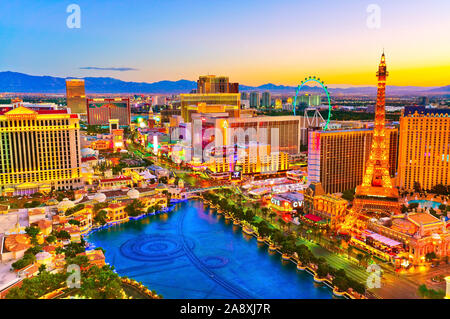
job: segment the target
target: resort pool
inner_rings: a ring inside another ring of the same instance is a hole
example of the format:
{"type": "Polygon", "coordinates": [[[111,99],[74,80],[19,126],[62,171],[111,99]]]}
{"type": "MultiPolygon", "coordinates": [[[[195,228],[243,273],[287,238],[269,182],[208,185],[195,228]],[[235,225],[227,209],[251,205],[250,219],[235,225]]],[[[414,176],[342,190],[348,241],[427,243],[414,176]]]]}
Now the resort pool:
{"type": "Polygon", "coordinates": [[[200,201],[189,201],[176,204],[172,212],[131,221],[94,232],[88,236],[87,240],[96,247],[103,247],[106,251],[106,259],[109,264],[114,266],[119,275],[125,275],[143,283],[151,290],[155,290],[166,298],[210,298],[214,299],[227,298],[260,298],[321,299],[332,298],[332,290],[325,286],[316,286],[311,275],[304,271],[298,271],[292,262],[282,262],[280,254],[269,254],[266,245],[257,244],[256,239],[243,234],[240,229],[209,209],[205,209],[200,201]]]}
{"type": "Polygon", "coordinates": [[[415,203],[419,203],[420,206],[423,207],[429,208],[438,209],[441,204],[442,203],[434,201],[426,200],[411,200],[407,202],[409,203],[407,204],[415,203]]]}

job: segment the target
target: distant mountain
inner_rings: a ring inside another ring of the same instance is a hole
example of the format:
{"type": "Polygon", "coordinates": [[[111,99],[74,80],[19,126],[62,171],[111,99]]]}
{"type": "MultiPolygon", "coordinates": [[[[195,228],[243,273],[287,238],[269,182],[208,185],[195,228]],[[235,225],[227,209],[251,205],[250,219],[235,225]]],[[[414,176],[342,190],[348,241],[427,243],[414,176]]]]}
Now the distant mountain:
{"type": "MultiPolygon", "coordinates": [[[[128,82],[108,77],[85,77],[86,94],[99,93],[134,93],[138,94],[147,93],[162,93],[166,94],[177,93],[188,93],[197,86],[196,81],[183,80],[175,81],[161,81],[152,83],[140,82],[128,82]]],[[[0,73],[0,92],[23,93],[65,93],[65,78],[48,76],[34,76],[16,72],[6,71],[0,73]]],[[[450,94],[450,85],[442,87],[393,86],[387,86],[387,94],[395,95],[408,94],[450,94]]],[[[257,87],[242,85],[239,86],[241,91],[254,91],[252,90],[265,91],[267,90],[276,93],[294,93],[297,87],[293,86],[278,85],[269,83],[257,87]]],[[[335,94],[376,95],[376,86],[368,86],[366,87],[329,88],[330,93],[335,94]]],[[[307,93],[321,93],[322,89],[319,87],[306,86],[301,91],[307,93]]]]}
{"type": "Polygon", "coordinates": [[[438,93],[449,94],[450,92],[450,85],[447,85],[447,86],[435,88],[428,91],[428,92],[433,93],[438,93]]]}
{"type": "MultiPolygon", "coordinates": [[[[183,80],[175,81],[162,81],[153,83],[137,82],[128,82],[108,77],[84,77],[86,93],[177,93],[184,93],[189,92],[196,87],[197,83],[194,81],[183,80]]],[[[5,72],[0,72],[0,92],[35,93],[65,93],[65,78],[46,76],[34,76],[21,73],[7,71],[5,72]]]]}

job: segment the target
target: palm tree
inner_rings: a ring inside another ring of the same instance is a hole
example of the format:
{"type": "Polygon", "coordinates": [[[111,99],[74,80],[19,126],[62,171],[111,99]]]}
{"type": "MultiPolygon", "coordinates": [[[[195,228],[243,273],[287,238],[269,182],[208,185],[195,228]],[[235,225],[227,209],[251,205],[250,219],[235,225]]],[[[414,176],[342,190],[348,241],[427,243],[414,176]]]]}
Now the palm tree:
{"type": "Polygon", "coordinates": [[[273,218],[277,216],[278,215],[274,212],[271,212],[269,215],[269,216],[271,223],[273,222],[273,218]]]}

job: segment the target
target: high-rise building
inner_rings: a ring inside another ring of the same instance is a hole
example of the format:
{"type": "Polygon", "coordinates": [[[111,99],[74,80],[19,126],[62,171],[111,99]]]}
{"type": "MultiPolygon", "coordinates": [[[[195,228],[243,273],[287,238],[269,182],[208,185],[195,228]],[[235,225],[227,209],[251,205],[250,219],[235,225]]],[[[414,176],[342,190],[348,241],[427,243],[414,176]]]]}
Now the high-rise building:
{"type": "Polygon", "coordinates": [[[4,196],[16,195],[20,196],[32,194],[36,192],[47,192],[53,189],[59,190],[82,187],[81,172],[80,138],[79,127],[79,119],[77,114],[71,114],[66,110],[33,110],[20,106],[9,111],[0,114],[0,193],[4,196]]]}
{"type": "Polygon", "coordinates": [[[85,84],[84,80],[80,79],[66,79],[66,88],[67,108],[71,108],[71,113],[86,113],[86,101],[85,88],[85,84]]]}
{"type": "MultiPolygon", "coordinates": [[[[353,189],[362,183],[364,169],[368,161],[373,137],[373,130],[365,129],[354,129],[350,130],[325,131],[319,130],[309,132],[308,159],[308,181],[312,183],[321,183],[324,190],[328,193],[333,193],[342,192],[346,190],[353,189]]],[[[390,176],[393,177],[396,175],[398,147],[398,132],[396,128],[391,128],[386,130],[389,138],[389,158],[390,176]]]]}
{"type": "Polygon", "coordinates": [[[109,119],[119,119],[119,125],[130,125],[131,119],[130,98],[95,98],[93,99],[87,99],[87,107],[88,125],[109,125],[109,119]]]}
{"type": "Polygon", "coordinates": [[[271,105],[271,93],[268,91],[262,93],[262,97],[261,106],[264,107],[270,107],[271,105]]]}
{"type": "Polygon", "coordinates": [[[261,97],[260,92],[254,91],[250,93],[250,107],[252,108],[256,108],[260,107],[261,97]]]}
{"type": "Polygon", "coordinates": [[[200,76],[197,82],[197,89],[196,93],[202,94],[215,93],[239,93],[239,83],[230,83],[228,77],[224,76],[207,75],[205,76],[200,76]]]}
{"type": "Polygon", "coordinates": [[[181,108],[181,116],[186,123],[191,122],[192,113],[206,113],[225,112],[229,114],[230,116],[239,117],[240,113],[240,93],[198,93],[196,94],[180,94],[181,108]]]}
{"type": "Polygon", "coordinates": [[[248,92],[241,92],[241,100],[247,100],[249,99],[249,95],[248,92]]]}
{"type": "Polygon", "coordinates": [[[310,107],[313,106],[317,106],[321,105],[321,96],[319,95],[308,94],[304,94],[299,97],[299,103],[304,103],[308,106],[310,107]]]}
{"type": "Polygon", "coordinates": [[[400,187],[412,190],[416,181],[422,189],[429,190],[437,184],[450,185],[450,109],[427,109],[423,107],[405,107],[400,118],[399,172],[398,177],[400,187]]]}
{"type": "Polygon", "coordinates": [[[372,143],[368,161],[366,164],[362,184],[356,187],[354,206],[356,212],[365,210],[377,212],[378,213],[383,212],[389,215],[399,213],[400,206],[398,200],[399,196],[398,191],[393,185],[389,171],[389,141],[387,131],[385,125],[385,89],[388,72],[386,68],[385,56],[383,51],[378,71],[376,74],[378,79],[377,98],[375,113],[374,130],[372,143]]]}

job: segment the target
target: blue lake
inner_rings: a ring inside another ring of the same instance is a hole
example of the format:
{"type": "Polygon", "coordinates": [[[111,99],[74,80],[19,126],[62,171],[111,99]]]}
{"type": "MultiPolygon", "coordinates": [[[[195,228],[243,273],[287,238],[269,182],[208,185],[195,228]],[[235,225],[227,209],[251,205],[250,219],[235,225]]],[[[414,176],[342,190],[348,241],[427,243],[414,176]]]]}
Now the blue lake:
{"type": "Polygon", "coordinates": [[[87,240],[97,247],[103,247],[106,251],[106,259],[109,264],[114,266],[118,274],[127,276],[141,282],[166,298],[194,299],[251,298],[323,299],[332,298],[332,291],[325,286],[316,286],[310,274],[297,270],[292,262],[282,262],[279,254],[269,254],[266,245],[258,244],[255,238],[244,235],[241,230],[208,208],[204,208],[200,201],[189,201],[176,204],[170,213],[147,217],[97,231],[89,235],[87,240]]]}

